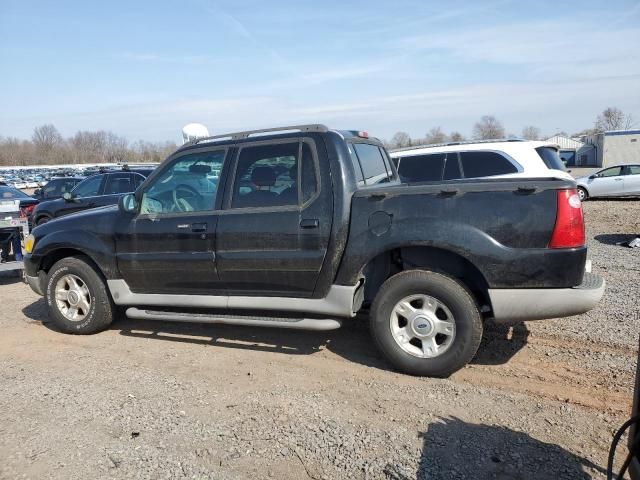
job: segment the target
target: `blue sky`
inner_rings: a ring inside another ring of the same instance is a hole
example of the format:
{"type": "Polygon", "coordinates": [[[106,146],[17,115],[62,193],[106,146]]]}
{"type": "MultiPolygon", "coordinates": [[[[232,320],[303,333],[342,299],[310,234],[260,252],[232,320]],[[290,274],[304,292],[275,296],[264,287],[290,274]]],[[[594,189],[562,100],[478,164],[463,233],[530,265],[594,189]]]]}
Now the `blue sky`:
{"type": "Polygon", "coordinates": [[[401,129],[418,138],[435,125],[469,135],[474,122],[483,114],[494,114],[510,133],[520,134],[523,126],[533,124],[549,135],[560,129],[571,133],[592,126],[597,113],[611,105],[633,114],[640,126],[640,3],[636,1],[525,2],[515,1],[460,2],[402,1],[212,1],[208,0],[101,2],[0,0],[0,135],[29,138],[34,126],[52,122],[67,137],[79,130],[109,129],[132,140],[179,140],[181,126],[194,121],[203,123],[214,133],[287,124],[321,122],[337,128],[365,129],[386,139],[401,129]]]}

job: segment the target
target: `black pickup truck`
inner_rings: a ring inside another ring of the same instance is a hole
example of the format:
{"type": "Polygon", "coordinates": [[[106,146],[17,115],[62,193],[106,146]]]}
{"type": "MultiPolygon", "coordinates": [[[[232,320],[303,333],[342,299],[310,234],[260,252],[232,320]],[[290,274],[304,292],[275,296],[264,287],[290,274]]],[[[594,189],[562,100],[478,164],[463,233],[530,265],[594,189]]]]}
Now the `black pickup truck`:
{"type": "Polygon", "coordinates": [[[37,227],[26,241],[25,275],[33,290],[46,297],[51,318],[62,331],[87,335],[107,328],[120,308],[131,318],[329,330],[368,308],[372,336],[379,349],[398,370],[417,375],[446,376],[468,363],[477,352],[486,318],[507,322],[568,316],[585,312],[595,306],[604,292],[604,280],[584,271],[587,259],[582,212],[574,181],[551,179],[472,179],[410,185],[402,184],[382,144],[364,132],[331,130],[319,124],[230,134],[197,140],[178,149],[134,193],[122,197],[118,205],[77,213],[37,227]]]}

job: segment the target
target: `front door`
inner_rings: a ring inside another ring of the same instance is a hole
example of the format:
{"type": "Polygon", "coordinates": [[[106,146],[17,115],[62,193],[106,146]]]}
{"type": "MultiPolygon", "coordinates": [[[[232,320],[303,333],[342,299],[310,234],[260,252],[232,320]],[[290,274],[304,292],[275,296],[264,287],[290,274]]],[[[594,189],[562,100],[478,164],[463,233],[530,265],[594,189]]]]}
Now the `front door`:
{"type": "Polygon", "coordinates": [[[215,235],[218,219],[216,204],[220,176],[226,155],[226,149],[204,148],[182,152],[155,173],[136,195],[140,204],[139,213],[117,227],[116,243],[118,266],[125,280],[133,292],[177,294],[215,294],[219,286],[215,263],[215,235]]]}
{"type": "Polygon", "coordinates": [[[230,295],[281,296],[307,297],[312,295],[327,249],[331,228],[333,205],[330,184],[321,184],[316,146],[311,139],[294,139],[275,142],[258,142],[242,146],[237,153],[234,171],[225,196],[225,209],[219,220],[216,243],[217,265],[220,279],[230,295]]]}
{"type": "Polygon", "coordinates": [[[624,178],[621,173],[622,168],[618,166],[603,170],[597,173],[595,178],[591,179],[588,184],[589,196],[609,196],[622,195],[624,191],[624,178]]]}

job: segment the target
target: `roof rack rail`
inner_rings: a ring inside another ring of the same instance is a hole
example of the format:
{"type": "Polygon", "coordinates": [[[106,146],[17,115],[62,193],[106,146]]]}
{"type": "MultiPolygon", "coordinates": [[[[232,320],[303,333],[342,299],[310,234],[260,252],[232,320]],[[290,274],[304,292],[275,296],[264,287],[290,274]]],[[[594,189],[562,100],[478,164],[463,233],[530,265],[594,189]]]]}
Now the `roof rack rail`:
{"type": "Polygon", "coordinates": [[[195,144],[212,142],[224,140],[235,140],[246,139],[255,136],[259,136],[271,133],[283,133],[292,131],[307,132],[319,132],[323,133],[329,131],[327,126],[320,124],[307,124],[303,125],[298,125],[261,129],[237,132],[200,138],[186,144],[184,145],[195,145],[195,144]]]}
{"type": "Polygon", "coordinates": [[[449,142],[434,144],[425,144],[407,147],[403,147],[389,150],[391,152],[399,152],[425,148],[440,147],[449,146],[491,143],[518,142],[524,142],[528,140],[520,138],[502,138],[500,139],[474,140],[461,141],[455,142],[449,142]]]}

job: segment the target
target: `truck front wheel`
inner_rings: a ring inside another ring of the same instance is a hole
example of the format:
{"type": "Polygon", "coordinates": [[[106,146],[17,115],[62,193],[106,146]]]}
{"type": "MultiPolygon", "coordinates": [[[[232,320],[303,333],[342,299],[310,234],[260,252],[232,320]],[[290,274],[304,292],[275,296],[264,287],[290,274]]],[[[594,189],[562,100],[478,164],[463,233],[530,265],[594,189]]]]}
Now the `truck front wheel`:
{"type": "Polygon", "coordinates": [[[475,300],[466,288],[456,280],[445,275],[429,271],[413,270],[399,273],[388,279],[381,287],[370,310],[370,329],[375,342],[383,354],[394,367],[403,372],[414,375],[437,377],[447,377],[464,366],[475,356],[481,340],[483,330],[481,317],[475,300]]]}
{"type": "Polygon", "coordinates": [[[55,263],[49,272],[46,291],[46,299],[50,317],[55,325],[65,333],[80,334],[92,334],[105,329],[112,323],[114,312],[114,305],[102,277],[90,263],[82,257],[67,257],[55,263]]]}

